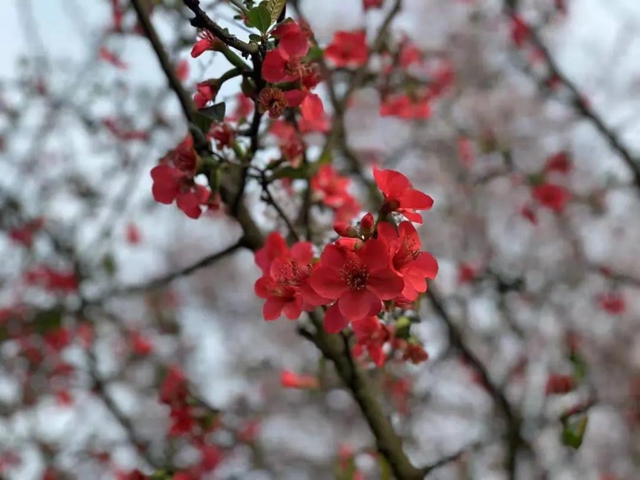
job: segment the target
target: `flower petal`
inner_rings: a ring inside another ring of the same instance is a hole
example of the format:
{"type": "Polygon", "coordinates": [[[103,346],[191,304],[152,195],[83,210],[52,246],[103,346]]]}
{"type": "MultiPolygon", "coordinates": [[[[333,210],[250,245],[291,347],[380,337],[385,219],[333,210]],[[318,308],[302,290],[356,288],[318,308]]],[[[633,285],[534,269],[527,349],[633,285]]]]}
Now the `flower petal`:
{"type": "Polygon", "coordinates": [[[334,303],[327,311],[324,318],[324,327],[327,332],[331,334],[338,333],[348,326],[349,322],[347,318],[342,315],[338,306],[338,303],[334,303]]]}
{"type": "Polygon", "coordinates": [[[317,269],[309,280],[310,285],[318,295],[330,299],[338,299],[346,291],[348,287],[345,281],[341,278],[336,270],[322,266],[317,269]]]}
{"type": "Polygon", "coordinates": [[[374,306],[380,304],[379,299],[372,293],[369,290],[364,289],[360,290],[348,290],[345,294],[341,296],[338,302],[341,313],[350,320],[358,320],[370,315],[374,306]]]}

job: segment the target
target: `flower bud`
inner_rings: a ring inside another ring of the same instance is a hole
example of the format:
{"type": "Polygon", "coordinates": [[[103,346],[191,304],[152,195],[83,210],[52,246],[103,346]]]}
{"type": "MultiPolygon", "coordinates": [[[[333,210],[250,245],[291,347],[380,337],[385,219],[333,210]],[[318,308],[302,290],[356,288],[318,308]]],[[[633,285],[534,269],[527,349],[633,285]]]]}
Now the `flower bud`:
{"type": "Polygon", "coordinates": [[[357,230],[354,226],[350,225],[346,222],[336,222],[334,225],[334,231],[342,237],[353,238],[358,238],[359,234],[357,230]]]}
{"type": "Polygon", "coordinates": [[[374,233],[375,225],[375,219],[371,213],[366,213],[363,217],[360,222],[360,230],[362,235],[366,238],[370,237],[374,233]]]}

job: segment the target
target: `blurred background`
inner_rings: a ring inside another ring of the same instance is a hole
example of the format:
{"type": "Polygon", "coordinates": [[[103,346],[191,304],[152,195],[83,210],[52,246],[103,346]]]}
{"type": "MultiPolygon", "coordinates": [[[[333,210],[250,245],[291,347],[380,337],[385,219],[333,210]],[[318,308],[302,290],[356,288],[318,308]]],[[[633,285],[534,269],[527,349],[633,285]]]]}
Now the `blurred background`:
{"type": "MultiPolygon", "coordinates": [[[[205,212],[196,222],[174,207],[154,202],[150,169],[184,138],[187,129],[178,104],[127,0],[0,0],[0,427],[0,479],[136,479],[135,468],[147,474],[173,466],[208,465],[185,479],[385,479],[385,466],[374,453],[375,443],[348,391],[344,390],[330,367],[287,319],[266,323],[252,285],[260,275],[251,252],[240,250],[189,276],[182,269],[234,243],[241,233],[236,221],[221,210],[205,212]],[[183,372],[203,416],[217,425],[198,447],[170,433],[177,420],[158,396],[176,368],[183,372]],[[315,377],[320,388],[288,389],[282,371],[315,377]]],[[[396,92],[413,91],[423,83],[440,88],[429,102],[429,114],[415,118],[381,112],[380,86],[373,81],[356,92],[345,116],[348,150],[334,152],[334,167],[351,178],[351,191],[366,212],[373,164],[401,171],[436,201],[419,229],[424,249],[435,255],[441,270],[413,314],[411,332],[424,346],[430,360],[417,365],[390,361],[383,368],[367,367],[412,462],[424,466],[455,454],[427,479],[543,479],[631,480],[640,478],[640,329],[636,294],[640,285],[640,125],[637,114],[640,103],[640,3],[634,0],[520,0],[516,17],[501,0],[405,0],[389,31],[389,45],[411,45],[417,53],[389,83],[396,92]]],[[[188,12],[178,0],[147,0],[147,9],[188,92],[194,94],[197,83],[225,72],[228,64],[222,54],[189,55],[197,37],[188,12]]],[[[335,32],[365,29],[371,39],[394,2],[365,11],[362,0],[324,1],[300,0],[297,4],[321,46],[331,43],[335,32]]],[[[258,183],[247,185],[246,204],[262,231],[285,230],[279,214],[262,202],[258,183]]],[[[204,11],[240,38],[249,38],[227,1],[201,1],[204,11]]],[[[299,207],[299,184],[271,189],[277,201],[293,216],[299,207]]],[[[228,117],[239,109],[240,79],[225,82],[215,101],[226,101],[228,117]]],[[[313,211],[319,248],[333,235],[331,211],[313,211]]],[[[262,164],[281,155],[277,137],[265,130],[262,164]]],[[[316,132],[305,137],[309,159],[318,159],[327,135],[316,132]]],[[[333,110],[324,83],[317,88],[329,114],[333,110]]],[[[334,72],[337,90],[349,77],[349,72],[334,72]]],[[[376,60],[371,70],[383,72],[384,62],[376,60]]]]}

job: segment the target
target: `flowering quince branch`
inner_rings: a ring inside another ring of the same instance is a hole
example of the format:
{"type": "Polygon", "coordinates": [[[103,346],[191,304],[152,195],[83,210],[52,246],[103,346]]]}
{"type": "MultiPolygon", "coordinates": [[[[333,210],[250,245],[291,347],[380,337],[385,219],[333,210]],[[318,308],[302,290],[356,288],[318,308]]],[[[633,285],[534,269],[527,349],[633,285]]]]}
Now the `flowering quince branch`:
{"type": "MultiPolygon", "coordinates": [[[[266,320],[274,320],[283,313],[290,319],[297,319],[303,310],[307,311],[316,330],[311,337],[324,356],[333,362],[340,377],[352,393],[376,438],[378,449],[399,479],[419,479],[425,474],[411,464],[402,449],[402,443],[382,409],[364,372],[352,356],[349,338],[343,334],[335,335],[353,322],[359,344],[368,351],[377,364],[385,363],[380,349],[391,336],[375,316],[382,310],[410,304],[426,291],[426,280],[436,276],[437,263],[430,254],[420,251],[420,240],[411,222],[406,221],[396,225],[392,218],[394,214],[422,223],[417,211],[430,209],[433,203],[430,197],[412,188],[409,180],[397,171],[375,171],[376,180],[384,198],[377,220],[370,214],[364,215],[359,228],[337,225],[336,230],[342,237],[334,244],[326,247],[318,263],[313,263],[312,244],[298,241],[290,250],[279,233],[270,234],[263,246],[262,236],[243,203],[243,192],[248,170],[245,166],[241,175],[238,192],[233,194],[228,181],[215,185],[223,201],[234,200],[230,213],[238,220],[244,231],[242,246],[256,250],[256,262],[263,271],[263,277],[256,282],[256,293],[266,300],[263,312],[266,320]],[[315,307],[328,307],[324,315],[315,307]],[[367,328],[360,328],[359,322],[366,322],[367,328]]],[[[272,32],[280,43],[262,59],[260,50],[250,52],[254,61],[254,74],[259,73],[261,85],[257,83],[254,115],[251,128],[250,157],[242,160],[248,163],[259,147],[258,133],[262,112],[273,118],[279,117],[287,106],[301,106],[303,118],[313,119],[322,113],[321,102],[309,91],[319,82],[313,69],[300,62],[309,49],[307,36],[296,23],[284,21],[272,32]],[[284,82],[306,82],[303,90],[281,90],[264,82],[284,82]]],[[[162,166],[154,168],[154,196],[164,204],[178,198],[178,207],[196,219],[200,210],[192,210],[180,196],[183,187],[179,187],[198,164],[198,155],[209,155],[208,147],[185,141],[169,158],[176,167],[162,166]]],[[[345,199],[351,201],[344,191],[330,191],[323,187],[325,199],[332,208],[342,208],[345,199]]],[[[262,185],[268,200],[285,220],[295,239],[297,235],[284,212],[273,200],[263,172],[262,185]]],[[[406,355],[414,361],[423,361],[427,356],[415,343],[405,342],[406,355]]],[[[200,18],[205,18],[192,1],[184,3],[200,18]]],[[[194,111],[186,108],[183,113],[191,124],[194,120],[194,111]]],[[[235,48],[235,42],[221,36],[220,40],[235,48]]],[[[162,56],[162,48],[152,43],[158,55],[162,56]]],[[[182,85],[171,83],[172,88],[182,90],[182,85]]],[[[349,184],[342,182],[340,189],[349,184]]]]}

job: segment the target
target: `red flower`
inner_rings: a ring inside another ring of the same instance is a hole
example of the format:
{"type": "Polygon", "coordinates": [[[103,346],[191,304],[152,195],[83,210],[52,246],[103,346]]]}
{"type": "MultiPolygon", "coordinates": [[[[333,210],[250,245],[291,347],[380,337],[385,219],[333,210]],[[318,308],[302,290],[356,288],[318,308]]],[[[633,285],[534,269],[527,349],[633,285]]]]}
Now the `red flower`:
{"type": "Polygon", "coordinates": [[[546,164],[544,168],[544,172],[547,173],[554,171],[563,174],[568,174],[572,168],[572,164],[568,153],[563,151],[548,158],[546,164]]]}
{"type": "Polygon", "coordinates": [[[403,95],[388,96],[381,105],[380,110],[380,115],[384,117],[389,116],[394,116],[406,120],[423,120],[428,119],[431,115],[431,110],[429,102],[427,98],[423,98],[422,100],[414,100],[404,93],[403,95]]]}
{"type": "Polygon", "coordinates": [[[356,344],[354,347],[354,356],[359,357],[365,349],[374,363],[380,368],[385,363],[386,355],[383,349],[384,345],[391,339],[391,334],[388,328],[375,316],[371,316],[353,322],[352,326],[356,340],[356,344]]]}
{"type": "Polygon", "coordinates": [[[314,389],[319,387],[319,382],[317,378],[313,376],[307,375],[298,375],[291,371],[287,370],[282,370],[280,378],[281,385],[285,388],[308,389],[314,389]]]}
{"type": "Polygon", "coordinates": [[[262,68],[262,76],[269,83],[290,82],[298,80],[305,74],[306,68],[303,62],[303,59],[309,51],[309,45],[308,38],[306,34],[296,22],[286,22],[274,30],[273,35],[280,40],[277,48],[268,52],[265,57],[262,68]]]}
{"type": "Polygon", "coordinates": [[[411,222],[405,221],[399,224],[398,231],[395,226],[386,222],[381,222],[378,226],[378,238],[382,239],[388,246],[391,257],[391,265],[394,272],[404,279],[404,287],[402,294],[406,299],[413,301],[417,299],[420,293],[426,292],[427,288],[426,279],[434,279],[438,270],[438,263],[431,254],[421,251],[421,243],[418,233],[411,222]]]}
{"type": "Polygon", "coordinates": [[[322,202],[327,206],[335,210],[339,208],[345,204],[351,196],[347,189],[352,181],[347,177],[339,175],[331,164],[321,165],[316,174],[311,180],[311,187],[314,192],[320,196],[322,202]]]}
{"type": "Polygon", "coordinates": [[[511,36],[512,40],[517,47],[522,47],[529,37],[531,32],[529,27],[525,21],[519,15],[514,15],[511,19],[511,36]]]}
{"type": "Polygon", "coordinates": [[[176,67],[176,74],[178,79],[183,82],[188,78],[189,74],[189,65],[187,61],[183,59],[179,61],[176,67]]]}
{"type": "Polygon", "coordinates": [[[99,49],[99,58],[109,63],[119,69],[127,69],[128,65],[124,62],[112,52],[104,46],[99,49]]]}
{"type": "Polygon", "coordinates": [[[401,47],[398,61],[401,66],[406,69],[407,68],[414,64],[420,63],[422,60],[422,53],[420,49],[413,43],[405,39],[401,47]]]}
{"type": "Polygon", "coordinates": [[[548,377],[546,385],[545,390],[546,395],[559,394],[563,394],[567,393],[571,391],[575,388],[575,381],[571,375],[552,374],[548,377]]]}
{"type": "Polygon", "coordinates": [[[324,120],[324,107],[322,101],[318,95],[309,92],[301,103],[301,111],[303,119],[309,122],[318,122],[324,120]]]}
{"type": "Polygon", "coordinates": [[[327,302],[325,298],[320,298],[308,285],[308,281],[314,270],[311,264],[313,257],[312,245],[308,242],[297,242],[290,251],[280,233],[274,232],[268,238],[264,248],[255,253],[255,261],[263,271],[263,276],[255,282],[255,292],[257,296],[266,300],[263,309],[263,315],[266,321],[276,320],[283,312],[288,319],[293,320],[297,319],[302,311],[327,302]]]}
{"type": "Polygon", "coordinates": [[[153,345],[148,338],[144,336],[139,332],[131,332],[130,339],[131,347],[133,351],[136,355],[143,356],[148,355],[152,353],[154,349],[153,345]]]}
{"type": "Polygon", "coordinates": [[[310,279],[311,286],[321,296],[337,302],[327,310],[325,317],[325,329],[330,333],[337,333],[346,327],[350,321],[358,320],[368,316],[376,315],[381,309],[381,300],[392,300],[401,293],[404,286],[403,280],[392,269],[387,246],[382,240],[371,240],[364,243],[364,246],[355,252],[351,252],[334,245],[328,245],[321,256],[320,265],[310,279]]]}
{"type": "Polygon", "coordinates": [[[180,436],[188,434],[192,432],[196,426],[196,422],[193,416],[193,409],[190,405],[182,404],[178,404],[176,405],[172,405],[170,413],[171,425],[169,432],[169,436],[180,436]]]}
{"type": "Polygon", "coordinates": [[[34,234],[43,227],[44,223],[44,219],[37,219],[37,220],[30,222],[14,228],[9,231],[9,237],[15,242],[21,244],[29,249],[33,244],[34,234]]]}
{"type": "Polygon", "coordinates": [[[335,33],[332,41],[327,47],[325,51],[325,57],[333,63],[337,68],[346,67],[353,67],[355,68],[363,66],[368,60],[368,47],[366,41],[366,35],[364,31],[350,32],[340,31],[335,33]]]}
{"type": "Polygon", "coordinates": [[[536,213],[534,209],[529,205],[523,205],[520,210],[520,214],[525,218],[531,223],[534,225],[537,225],[538,221],[536,213]]]}
{"type": "Polygon", "coordinates": [[[227,147],[231,148],[235,139],[234,130],[226,123],[218,123],[213,125],[212,126],[208,135],[216,141],[216,146],[220,149],[227,147]]]}
{"type": "Polygon", "coordinates": [[[192,180],[188,179],[184,173],[176,168],[169,165],[160,165],[155,167],[151,171],[151,175],[154,182],[152,192],[155,200],[160,203],[167,204],[171,204],[175,200],[179,209],[183,211],[188,217],[195,219],[199,218],[202,213],[201,205],[206,205],[210,196],[210,191],[203,186],[194,184],[192,180]]]}
{"type": "Polygon", "coordinates": [[[397,212],[402,214],[411,221],[417,223],[422,223],[422,217],[415,210],[429,210],[433,204],[433,199],[429,196],[413,188],[408,178],[399,172],[392,170],[380,170],[375,167],[374,172],[375,180],[384,197],[384,203],[381,210],[386,213],[397,212]]]}
{"type": "Polygon", "coordinates": [[[477,273],[477,269],[465,263],[460,263],[458,267],[458,278],[457,280],[459,285],[468,284],[466,283],[471,283],[475,280],[477,273]]]}
{"type": "Polygon", "coordinates": [[[205,30],[201,30],[198,35],[199,39],[193,47],[191,51],[191,57],[196,58],[203,54],[206,51],[213,51],[217,49],[221,42],[210,32],[205,30]]]}
{"type": "Polygon", "coordinates": [[[141,240],[140,232],[138,228],[134,223],[127,224],[126,233],[127,242],[133,245],[139,244],[141,240]]]}
{"type": "Polygon", "coordinates": [[[618,292],[613,291],[613,292],[604,293],[597,296],[597,302],[601,309],[613,315],[619,315],[623,313],[626,309],[626,303],[624,297],[618,292]]]}
{"type": "Polygon", "coordinates": [[[428,360],[429,356],[422,346],[409,342],[407,342],[405,346],[405,350],[402,357],[403,361],[409,360],[414,364],[418,364],[428,360]]]}
{"type": "Polygon", "coordinates": [[[170,366],[166,376],[160,388],[159,397],[160,402],[168,405],[180,403],[184,403],[188,395],[188,389],[186,377],[180,368],[174,366],[170,366]]]}
{"type": "Polygon", "coordinates": [[[377,9],[382,8],[384,1],[385,0],[363,0],[363,7],[365,11],[371,9],[377,9]]]}
{"type": "Polygon", "coordinates": [[[556,213],[561,213],[564,211],[566,204],[571,197],[564,187],[554,184],[546,183],[535,186],[532,192],[532,197],[540,204],[548,208],[556,213]]]}
{"type": "Polygon", "coordinates": [[[197,84],[197,91],[194,97],[194,102],[197,109],[204,109],[209,102],[214,100],[217,94],[217,88],[209,81],[204,81],[197,84]]]}
{"type": "Polygon", "coordinates": [[[71,293],[77,291],[78,287],[78,282],[74,272],[68,271],[58,271],[46,266],[40,266],[24,272],[24,279],[27,285],[36,286],[52,292],[65,293],[71,293]]]}
{"type": "Polygon", "coordinates": [[[269,274],[273,261],[278,258],[289,258],[298,261],[303,261],[312,258],[312,253],[308,242],[301,242],[294,245],[290,251],[283,236],[278,232],[273,232],[266,237],[264,246],[255,253],[255,262],[261,269],[264,275],[269,274]]]}

